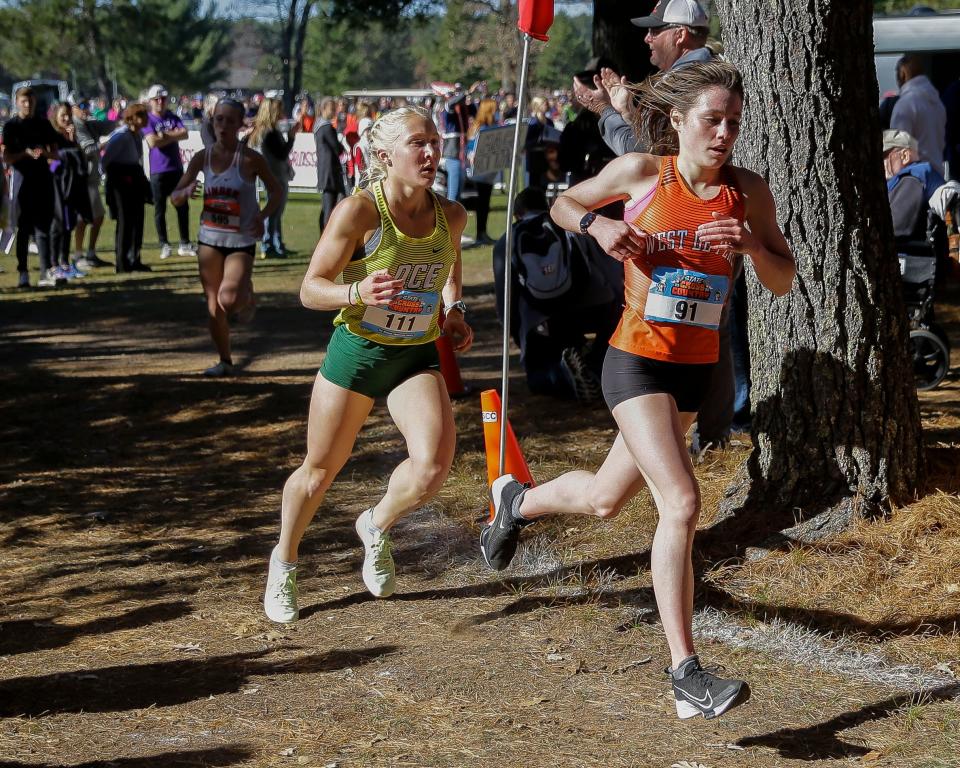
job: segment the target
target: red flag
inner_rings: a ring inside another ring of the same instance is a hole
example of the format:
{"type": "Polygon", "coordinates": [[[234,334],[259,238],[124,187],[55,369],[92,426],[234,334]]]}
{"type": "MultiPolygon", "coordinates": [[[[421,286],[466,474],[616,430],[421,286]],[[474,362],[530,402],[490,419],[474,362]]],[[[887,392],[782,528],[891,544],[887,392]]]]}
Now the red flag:
{"type": "Polygon", "coordinates": [[[519,0],[519,13],[518,28],[523,32],[537,39],[545,41],[549,39],[547,33],[553,21],[554,15],[554,0],[519,0]]]}

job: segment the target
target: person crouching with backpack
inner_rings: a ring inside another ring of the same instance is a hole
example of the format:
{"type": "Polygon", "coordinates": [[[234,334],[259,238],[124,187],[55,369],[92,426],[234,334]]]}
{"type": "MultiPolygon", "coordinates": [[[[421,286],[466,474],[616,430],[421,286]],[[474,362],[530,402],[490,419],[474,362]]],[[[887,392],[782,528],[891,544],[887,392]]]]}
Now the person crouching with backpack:
{"type": "MultiPolygon", "coordinates": [[[[599,400],[601,395],[600,376],[609,338],[616,327],[623,298],[622,271],[605,269],[610,260],[591,246],[591,238],[566,233],[550,221],[545,193],[537,187],[527,187],[516,196],[511,279],[511,335],[521,350],[521,359],[530,392],[588,403],[599,400]]],[[[495,243],[492,255],[498,315],[503,319],[506,240],[505,234],[495,243]]]]}

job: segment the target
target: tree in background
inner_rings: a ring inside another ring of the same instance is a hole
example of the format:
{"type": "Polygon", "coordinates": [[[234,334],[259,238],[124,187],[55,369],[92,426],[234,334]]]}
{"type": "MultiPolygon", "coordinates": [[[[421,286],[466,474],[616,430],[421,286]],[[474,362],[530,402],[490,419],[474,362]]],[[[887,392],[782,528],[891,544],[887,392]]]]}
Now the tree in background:
{"type": "Polygon", "coordinates": [[[228,47],[229,29],[197,0],[118,0],[108,3],[95,0],[16,0],[0,10],[0,23],[4,24],[5,36],[0,45],[5,61],[13,63],[21,76],[43,73],[76,83],[81,89],[109,93],[106,61],[110,62],[124,91],[135,94],[157,80],[176,90],[193,90],[203,88],[220,75],[220,64],[228,47]]]}
{"type": "Polygon", "coordinates": [[[927,7],[939,11],[956,9],[958,6],[956,0],[926,0],[925,2],[919,3],[914,0],[874,0],[873,4],[875,13],[883,13],[891,15],[898,14],[904,14],[917,7],[927,7]]]}
{"type": "Polygon", "coordinates": [[[569,90],[574,73],[581,71],[592,56],[591,33],[591,19],[587,15],[572,17],[561,12],[557,14],[549,33],[550,39],[544,44],[538,45],[530,73],[530,83],[534,89],[551,91],[556,89],[569,90]]]}
{"type": "Polygon", "coordinates": [[[908,345],[908,334],[882,167],[878,96],[871,55],[873,3],[869,0],[781,0],[777,4],[717,0],[727,57],[743,71],[747,99],[737,161],[766,177],[777,201],[780,222],[797,258],[798,274],[792,293],[778,300],[762,290],[748,273],[755,447],[723,506],[732,516],[714,530],[715,543],[756,544],[758,536],[794,526],[793,534],[808,539],[843,529],[853,518],[889,510],[891,505],[909,502],[923,489],[924,461],[919,412],[908,345]]]}
{"type": "Polygon", "coordinates": [[[592,41],[594,55],[607,57],[613,61],[631,81],[641,81],[653,70],[649,60],[650,51],[644,40],[646,30],[635,26],[630,22],[631,18],[648,15],[655,4],[654,0],[594,0],[593,29],[592,41]]]}
{"type": "Polygon", "coordinates": [[[372,20],[361,33],[350,21],[318,15],[311,20],[307,30],[304,59],[303,88],[311,93],[338,94],[352,88],[397,88],[408,87],[415,82],[415,63],[412,48],[415,31],[419,28],[419,22],[403,17],[392,23],[372,20]]]}
{"type": "Polygon", "coordinates": [[[111,25],[111,61],[126,92],[137,93],[154,82],[160,82],[173,91],[192,91],[205,88],[224,73],[224,59],[231,44],[229,28],[198,0],[115,0],[111,7],[116,20],[111,25]]]}

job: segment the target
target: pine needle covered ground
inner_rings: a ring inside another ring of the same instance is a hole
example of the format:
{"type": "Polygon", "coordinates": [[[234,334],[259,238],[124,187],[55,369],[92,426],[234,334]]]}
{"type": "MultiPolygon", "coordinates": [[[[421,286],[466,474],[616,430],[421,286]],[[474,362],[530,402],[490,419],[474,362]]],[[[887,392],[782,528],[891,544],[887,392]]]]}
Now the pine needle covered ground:
{"type": "MultiPolygon", "coordinates": [[[[389,601],[375,601],[362,589],[353,520],[380,492],[403,447],[383,408],[377,408],[302,547],[302,621],[288,628],[264,620],[260,606],[267,554],[276,534],[281,485],[303,454],[309,388],[329,333],[329,316],[302,311],[295,294],[315,228],[314,203],[301,200],[288,213],[287,229],[302,257],[256,263],[260,310],[254,324],[237,331],[236,350],[244,375],[225,381],[204,380],[197,372],[213,362],[193,263],[146,258],[158,271],[124,280],[97,273],[82,284],[42,294],[16,292],[11,257],[0,280],[2,465],[0,469],[0,767],[19,766],[487,766],[739,766],[862,765],[938,768],[960,764],[960,634],[960,356],[954,351],[954,374],[941,388],[922,397],[931,475],[930,491],[915,503],[816,546],[798,546],[743,563],[706,563],[698,590],[696,630],[703,656],[751,680],[753,700],[716,721],[677,721],[662,671],[669,661],[654,607],[646,555],[657,518],[645,492],[614,521],[554,520],[529,529],[516,563],[502,575],[487,572],[478,556],[477,537],[487,501],[478,397],[456,401],[460,452],[441,497],[399,525],[394,536],[401,591],[389,601]]],[[[513,423],[537,478],[599,463],[615,434],[604,407],[586,408],[528,395],[518,375],[512,393],[513,423]]],[[[487,248],[468,252],[468,299],[478,335],[477,348],[462,361],[465,378],[477,391],[498,383],[499,349],[487,248]]],[[[746,435],[726,449],[707,453],[699,467],[708,527],[717,501],[750,446],[746,435]]],[[[960,352],[960,299],[947,295],[939,313],[960,352]]]]}

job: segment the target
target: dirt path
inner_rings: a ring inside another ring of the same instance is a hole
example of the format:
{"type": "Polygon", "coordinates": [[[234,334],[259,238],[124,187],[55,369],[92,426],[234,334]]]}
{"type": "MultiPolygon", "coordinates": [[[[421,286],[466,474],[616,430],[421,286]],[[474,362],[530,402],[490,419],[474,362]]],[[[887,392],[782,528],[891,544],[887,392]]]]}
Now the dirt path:
{"type": "MultiPolygon", "coordinates": [[[[909,687],[884,687],[788,662],[789,656],[713,641],[702,642],[702,654],[751,680],[753,701],[717,721],[677,722],[661,670],[669,661],[653,607],[646,556],[654,518],[647,498],[632,505],[614,527],[590,521],[542,526],[512,570],[497,578],[482,568],[476,543],[485,490],[478,402],[474,396],[456,403],[461,451],[449,484],[438,501],[403,522],[395,532],[400,594],[377,602],[363,591],[352,521],[381,491],[402,446],[383,409],[377,409],[303,544],[301,573],[302,621],[289,628],[270,624],[259,608],[267,554],[276,534],[281,483],[302,455],[309,388],[329,332],[329,318],[299,309],[293,289],[303,264],[290,263],[262,273],[260,313],[236,338],[245,373],[229,381],[205,380],[196,373],[212,361],[191,269],[174,266],[136,282],[96,284],[31,300],[9,294],[0,297],[3,465],[0,469],[0,535],[4,568],[0,599],[0,768],[7,766],[464,766],[669,766],[682,760],[707,766],[883,765],[956,766],[960,712],[948,682],[919,702],[909,687]]],[[[594,465],[612,439],[612,423],[602,408],[583,410],[526,394],[516,386],[514,423],[543,477],[569,465],[594,465]]],[[[467,291],[482,342],[464,364],[465,375],[476,389],[495,385],[499,352],[490,287],[478,279],[467,291]]],[[[708,495],[721,489],[726,466],[702,468],[708,495]]],[[[733,466],[746,449],[734,447],[723,460],[733,466]]]]}

